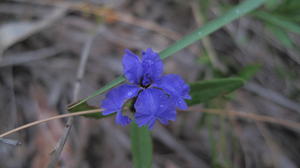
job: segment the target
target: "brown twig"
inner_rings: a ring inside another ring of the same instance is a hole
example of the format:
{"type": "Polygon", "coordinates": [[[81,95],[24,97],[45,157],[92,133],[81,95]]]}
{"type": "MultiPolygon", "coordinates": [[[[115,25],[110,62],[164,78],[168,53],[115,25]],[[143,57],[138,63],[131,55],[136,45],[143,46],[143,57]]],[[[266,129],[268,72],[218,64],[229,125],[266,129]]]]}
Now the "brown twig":
{"type": "Polygon", "coordinates": [[[263,87],[255,83],[249,82],[245,87],[245,89],[254,93],[266,99],[273,101],[273,102],[282,106],[286,108],[294,111],[299,113],[300,115],[300,104],[291,100],[284,96],[274,91],[263,87]]]}
{"type": "Polygon", "coordinates": [[[22,143],[16,140],[10,139],[8,139],[0,138],[0,142],[10,145],[15,146],[23,144],[22,143]]]}
{"type": "Polygon", "coordinates": [[[32,51],[24,52],[23,52],[19,54],[10,55],[6,55],[0,63],[0,68],[3,67],[12,66],[22,64],[29,62],[35,61],[41,59],[43,59],[54,56],[61,52],[62,50],[61,48],[57,47],[47,47],[49,48],[45,48],[32,51]]]}
{"type": "MultiPolygon", "coordinates": [[[[261,115],[245,113],[232,111],[226,111],[214,109],[203,109],[202,112],[221,115],[229,115],[231,116],[243,118],[255,120],[255,121],[271,123],[276,124],[295,129],[300,130],[300,123],[295,122],[281,119],[277,119],[272,117],[261,115]]],[[[4,133],[0,135],[0,139],[6,136],[14,133],[21,130],[40,124],[46,122],[53,120],[58,119],[75,116],[89,114],[100,112],[104,109],[94,109],[96,110],[80,111],[82,112],[71,113],[59,115],[44,119],[32,122],[14,129],[4,133]]],[[[194,111],[192,108],[190,111],[194,111]]]]}
{"type": "Polygon", "coordinates": [[[122,22],[147,29],[160,34],[164,36],[169,39],[176,40],[180,39],[181,35],[178,33],[167,28],[165,28],[154,22],[138,18],[128,13],[121,12],[105,7],[99,7],[84,3],[78,3],[80,4],[73,5],[71,8],[75,10],[79,10],[79,11],[104,17],[105,20],[109,22],[113,22],[118,21],[122,22]]]}
{"type": "Polygon", "coordinates": [[[203,109],[202,112],[210,113],[212,114],[225,115],[237,117],[254,120],[256,121],[269,123],[276,124],[290,128],[295,130],[300,131],[300,123],[292,121],[282,119],[278,119],[273,117],[262,115],[255,114],[251,113],[245,113],[233,111],[220,110],[214,109],[203,109]]]}
{"type": "Polygon", "coordinates": [[[82,112],[71,113],[59,115],[44,119],[32,122],[19,127],[4,133],[0,135],[0,138],[2,138],[8,135],[12,134],[16,132],[33,126],[46,122],[53,120],[58,119],[69,117],[81,115],[90,114],[100,112],[103,110],[101,109],[94,109],[96,110],[80,111],[82,112]]]}
{"type": "MultiPolygon", "coordinates": [[[[81,83],[84,73],[88,57],[90,55],[90,51],[93,41],[100,31],[100,26],[96,28],[96,30],[90,37],[86,42],[82,51],[81,56],[79,67],[77,72],[77,76],[76,81],[74,85],[74,87],[72,101],[73,102],[77,101],[79,93],[81,83]]],[[[48,168],[54,168],[56,165],[58,161],[60,155],[66,142],[70,132],[73,122],[73,117],[69,118],[65,126],[65,129],[63,134],[60,139],[56,145],[55,149],[53,150],[51,159],[49,163],[48,168]]]]}

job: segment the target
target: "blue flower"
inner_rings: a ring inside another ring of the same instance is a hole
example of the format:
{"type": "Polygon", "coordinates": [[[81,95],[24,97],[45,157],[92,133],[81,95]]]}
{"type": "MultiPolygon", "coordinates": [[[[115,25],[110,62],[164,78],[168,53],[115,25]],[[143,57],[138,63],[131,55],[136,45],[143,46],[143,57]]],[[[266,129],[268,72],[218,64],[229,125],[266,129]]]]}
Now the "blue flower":
{"type": "Polygon", "coordinates": [[[184,110],[188,108],[188,107],[184,99],[191,99],[189,92],[189,87],[180,76],[174,74],[166,75],[162,75],[163,71],[163,64],[158,54],[149,48],[147,50],[142,52],[142,60],[140,58],[129,50],[125,50],[125,53],[123,57],[123,65],[124,75],[130,84],[124,84],[113,89],[108,92],[105,98],[102,102],[101,106],[104,110],[102,115],[108,115],[116,112],[116,123],[124,126],[130,123],[131,119],[127,116],[123,115],[122,111],[123,109],[123,105],[129,100],[134,100],[134,118],[136,123],[140,126],[147,125],[151,130],[157,120],[164,124],[168,124],[169,120],[174,121],[176,118],[176,108],[184,110]]]}

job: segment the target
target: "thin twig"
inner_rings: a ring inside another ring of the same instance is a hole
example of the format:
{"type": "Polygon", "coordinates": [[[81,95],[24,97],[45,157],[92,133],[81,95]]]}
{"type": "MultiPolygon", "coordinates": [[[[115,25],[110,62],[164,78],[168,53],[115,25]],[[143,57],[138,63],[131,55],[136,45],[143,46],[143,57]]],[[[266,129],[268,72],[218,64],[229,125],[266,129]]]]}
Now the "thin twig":
{"type": "Polygon", "coordinates": [[[251,113],[238,112],[234,111],[230,111],[213,109],[203,109],[202,112],[210,113],[212,114],[225,115],[237,117],[254,120],[256,121],[270,123],[279,125],[290,128],[297,131],[300,131],[300,123],[292,121],[282,119],[278,119],[273,117],[262,115],[255,114],[251,113]]]}
{"type": "Polygon", "coordinates": [[[19,54],[11,55],[6,55],[5,58],[4,57],[1,63],[0,61],[0,68],[3,67],[17,65],[21,64],[38,60],[47,58],[56,55],[62,51],[62,49],[58,47],[48,47],[50,48],[45,48],[27,52],[23,52],[19,54]]]}
{"type": "Polygon", "coordinates": [[[21,142],[17,141],[18,140],[8,139],[0,138],[0,142],[10,145],[14,146],[21,145],[21,142]]]}
{"type": "Polygon", "coordinates": [[[99,7],[95,6],[85,3],[78,3],[80,4],[73,5],[71,8],[75,10],[78,10],[82,12],[89,13],[100,16],[104,17],[107,21],[118,21],[122,22],[136,26],[141,27],[147,30],[151,30],[152,31],[160,34],[166,37],[167,38],[174,40],[179,40],[181,36],[180,34],[174,31],[164,27],[154,22],[138,18],[128,13],[121,12],[105,7],[99,7]]]}
{"type": "MultiPolygon", "coordinates": [[[[276,124],[295,129],[300,130],[300,123],[281,119],[278,119],[268,116],[253,114],[239,112],[231,111],[227,111],[215,109],[203,109],[202,112],[221,115],[228,115],[236,117],[244,118],[253,120],[261,122],[264,122],[276,124]]],[[[53,120],[58,119],[75,116],[89,114],[95,113],[103,111],[103,109],[94,109],[96,110],[80,111],[82,112],[71,113],[59,115],[44,119],[32,122],[14,129],[4,133],[0,135],[0,139],[6,136],[21,130],[40,124],[46,122],[53,120]]],[[[196,111],[191,108],[189,111],[196,111]]]]}
{"type": "MultiPolygon", "coordinates": [[[[96,29],[96,30],[90,37],[86,42],[82,51],[81,56],[79,67],[77,73],[77,77],[74,86],[72,101],[73,102],[77,101],[79,93],[81,83],[84,73],[87,61],[90,54],[90,50],[93,42],[96,36],[97,36],[101,29],[100,28],[101,25],[99,25],[96,29]]],[[[54,168],[56,165],[58,161],[60,155],[66,142],[70,132],[73,122],[73,117],[69,118],[65,126],[65,129],[63,134],[60,139],[56,145],[56,146],[52,153],[51,159],[49,163],[48,168],[54,168]]]]}
{"type": "Polygon", "coordinates": [[[152,21],[142,19],[134,16],[128,13],[118,11],[114,9],[104,6],[99,6],[88,4],[90,3],[81,2],[75,3],[77,2],[64,2],[54,3],[50,1],[33,1],[35,2],[30,1],[25,3],[31,3],[41,5],[47,5],[59,7],[63,5],[67,8],[72,10],[76,10],[84,13],[91,14],[99,16],[104,17],[105,20],[109,22],[119,21],[149,30],[162,35],[167,38],[173,40],[179,40],[181,36],[180,34],[175,31],[172,30],[164,27],[152,21]]]}
{"type": "Polygon", "coordinates": [[[263,87],[257,84],[249,82],[246,86],[245,84],[245,89],[254,93],[264,98],[272,101],[286,108],[294,111],[299,113],[300,115],[300,104],[289,99],[278,93],[274,91],[263,87]]]}
{"type": "Polygon", "coordinates": [[[100,112],[103,110],[101,109],[94,109],[96,110],[91,110],[78,112],[65,114],[59,115],[44,119],[32,122],[19,127],[4,133],[0,135],[0,138],[2,138],[8,135],[12,134],[16,132],[33,126],[46,122],[53,120],[58,119],[69,117],[81,115],[90,114],[100,112]]]}

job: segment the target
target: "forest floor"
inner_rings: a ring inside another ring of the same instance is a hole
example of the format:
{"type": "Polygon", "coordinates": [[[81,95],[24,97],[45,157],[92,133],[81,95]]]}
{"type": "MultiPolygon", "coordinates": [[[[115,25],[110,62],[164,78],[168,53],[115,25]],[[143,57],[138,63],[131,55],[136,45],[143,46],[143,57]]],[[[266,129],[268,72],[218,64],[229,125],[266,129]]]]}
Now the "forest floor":
{"type": "MultiPolygon", "coordinates": [[[[300,37],[296,29],[289,29],[288,24],[281,24],[267,20],[268,15],[277,16],[281,14],[288,17],[287,9],[296,19],[292,23],[300,25],[300,10],[292,9],[281,0],[279,4],[265,5],[254,12],[231,23],[204,39],[188,47],[165,60],[165,73],[179,73],[188,83],[208,79],[246,75],[249,79],[244,87],[225,97],[220,97],[209,103],[193,107],[190,112],[178,112],[177,121],[167,126],[156,124],[152,133],[154,140],[154,168],[197,168],[200,162],[215,168],[264,168],[300,168],[300,127],[300,57],[299,51],[300,37]],[[208,108],[219,109],[213,114],[204,111],[208,108]],[[254,71],[258,71],[252,76],[247,75],[254,71]]],[[[72,99],[81,57],[87,52],[88,56],[84,74],[80,85],[79,98],[84,98],[122,74],[122,56],[125,48],[138,52],[147,48],[152,48],[156,51],[161,51],[196,28],[221,15],[232,6],[238,4],[239,0],[191,0],[187,1],[173,0],[101,0],[73,1],[51,0],[47,1],[29,0],[0,1],[0,133],[4,132],[26,123],[60,114],[67,113],[66,108],[72,99]]],[[[114,168],[132,167],[128,127],[115,126],[114,117],[98,120],[80,117],[76,118],[69,138],[62,153],[60,163],[61,167],[93,168],[97,167],[114,168]]],[[[21,131],[6,138],[20,142],[20,145],[10,145],[0,141],[0,167],[16,168],[29,167],[36,168],[47,167],[51,153],[63,133],[66,120],[56,120],[21,131]]],[[[103,98],[102,94],[88,103],[98,106],[103,98]]],[[[292,1],[299,4],[298,0],[292,1]]]]}

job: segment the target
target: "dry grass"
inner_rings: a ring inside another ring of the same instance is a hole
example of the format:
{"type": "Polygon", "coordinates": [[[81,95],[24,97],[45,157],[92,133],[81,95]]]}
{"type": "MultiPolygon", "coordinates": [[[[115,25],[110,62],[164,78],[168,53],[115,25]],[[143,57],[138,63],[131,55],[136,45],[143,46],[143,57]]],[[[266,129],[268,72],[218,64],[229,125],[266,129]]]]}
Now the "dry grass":
{"type": "MultiPolygon", "coordinates": [[[[25,1],[5,1],[0,3],[0,43],[10,37],[16,38],[18,34],[1,35],[1,31],[9,23],[16,23],[8,30],[16,30],[23,35],[21,39],[15,39],[14,43],[5,43],[0,61],[0,132],[3,133],[16,127],[42,118],[42,116],[52,116],[66,113],[66,108],[73,98],[73,86],[75,82],[83,46],[100,23],[102,28],[95,37],[91,46],[85,74],[82,79],[78,98],[85,97],[122,73],[121,57],[124,49],[128,48],[139,51],[150,46],[159,52],[180,37],[196,28],[197,24],[190,3],[168,0],[162,1],[130,0],[75,3],[58,0],[45,2],[25,1]],[[65,10],[53,20],[46,22],[49,15],[54,14],[62,4],[65,10]],[[34,27],[42,23],[48,23],[43,27],[34,27]],[[39,96],[40,92],[46,93],[39,96]],[[26,28],[30,34],[26,34],[26,28]]],[[[213,167],[282,167],[289,168],[300,167],[299,123],[300,117],[297,108],[300,102],[299,67],[297,60],[297,48],[288,49],[265,27],[266,23],[249,16],[247,16],[227,26],[210,36],[208,41],[190,46],[165,61],[165,72],[181,74],[188,82],[225,76],[236,76],[241,69],[247,65],[255,63],[261,64],[262,68],[250,81],[257,89],[247,86],[235,92],[229,99],[219,98],[212,103],[203,105],[212,107],[216,110],[210,110],[200,106],[189,112],[180,112],[177,121],[164,128],[157,126],[154,133],[154,167],[197,167],[197,163],[204,163],[213,167]],[[214,54],[213,58],[207,55],[207,49],[214,54]],[[223,65],[226,70],[222,72],[223,65]],[[207,115],[211,113],[218,115],[207,115]]],[[[116,126],[112,118],[97,120],[82,118],[75,119],[68,143],[68,147],[62,154],[60,164],[69,167],[131,167],[130,146],[128,129],[116,126]]],[[[50,162],[43,155],[51,153],[62,132],[56,131],[65,120],[61,120],[59,124],[47,123],[6,137],[23,145],[13,146],[0,142],[0,167],[39,167],[50,162]],[[51,137],[48,142],[45,137],[51,137]],[[46,143],[47,147],[42,148],[46,143]]],[[[211,5],[203,16],[209,20],[219,15],[224,8],[224,4],[235,4],[233,0],[217,0],[211,5]]],[[[103,96],[98,96],[89,103],[97,107],[103,96]]],[[[290,33],[294,41],[299,41],[299,36],[290,33]]]]}

